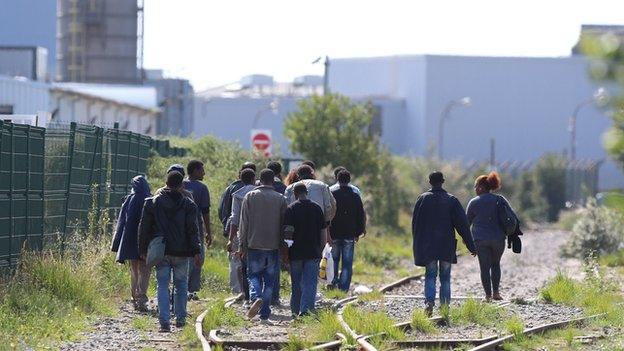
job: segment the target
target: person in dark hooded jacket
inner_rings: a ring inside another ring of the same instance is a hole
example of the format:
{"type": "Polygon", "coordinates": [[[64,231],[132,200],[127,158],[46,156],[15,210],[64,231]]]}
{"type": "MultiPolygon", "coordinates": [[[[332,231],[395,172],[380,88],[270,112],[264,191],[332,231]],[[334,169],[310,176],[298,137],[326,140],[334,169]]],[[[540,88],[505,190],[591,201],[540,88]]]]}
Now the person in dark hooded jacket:
{"type": "Polygon", "coordinates": [[[415,265],[425,267],[425,312],[431,316],[434,304],[436,292],[436,281],[439,272],[440,286],[440,304],[450,304],[451,292],[450,280],[452,263],[457,263],[456,251],[457,241],[455,237],[455,232],[459,233],[468,249],[474,256],[476,251],[465,212],[458,199],[443,189],[444,178],[441,172],[437,171],[429,174],[429,181],[432,186],[430,190],[420,195],[415,205],[412,219],[413,251],[415,265]]]}
{"type": "Polygon", "coordinates": [[[170,331],[169,285],[172,271],[175,289],[174,306],[176,317],[176,326],[180,328],[186,324],[186,311],[188,287],[189,263],[189,258],[193,257],[197,266],[201,260],[197,216],[197,207],[194,202],[182,193],[183,185],[183,175],[175,170],[167,175],[167,186],[157,196],[146,199],[139,228],[139,252],[142,257],[147,256],[148,247],[152,239],[157,236],[164,236],[165,248],[165,258],[156,265],[157,271],[157,291],[160,329],[161,333],[170,331]]]}
{"type": "Polygon", "coordinates": [[[116,230],[113,239],[111,250],[116,253],[116,262],[123,263],[128,260],[130,264],[131,292],[134,309],[141,311],[147,311],[147,291],[149,283],[150,273],[150,269],[146,266],[145,261],[141,259],[138,250],[138,232],[139,222],[141,218],[141,212],[146,198],[151,196],[149,186],[145,177],[140,175],[133,178],[131,182],[132,189],[130,194],[124,200],[117,222],[116,230]]]}

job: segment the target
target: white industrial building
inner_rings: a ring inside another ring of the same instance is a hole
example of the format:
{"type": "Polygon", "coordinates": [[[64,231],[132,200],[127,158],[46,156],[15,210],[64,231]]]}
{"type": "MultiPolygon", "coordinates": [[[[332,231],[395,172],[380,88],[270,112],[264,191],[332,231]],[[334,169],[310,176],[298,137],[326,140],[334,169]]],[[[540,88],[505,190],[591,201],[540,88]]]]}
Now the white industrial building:
{"type": "MultiPolygon", "coordinates": [[[[383,143],[395,154],[428,156],[437,154],[441,115],[446,114],[443,124],[443,158],[468,162],[487,162],[492,156],[491,140],[494,140],[494,155],[497,162],[512,161],[521,162],[534,161],[546,153],[568,154],[570,150],[569,120],[575,108],[581,106],[578,112],[576,160],[604,160],[600,170],[600,185],[602,189],[624,187],[624,174],[608,157],[602,144],[602,136],[612,123],[606,112],[588,102],[599,86],[588,76],[588,60],[581,56],[546,58],[524,57],[493,57],[409,55],[384,57],[332,59],[329,73],[330,91],[343,94],[357,101],[371,101],[378,111],[375,121],[383,143]],[[469,98],[470,106],[462,106],[461,98],[469,98]]],[[[274,142],[283,156],[293,157],[283,132],[283,124],[289,113],[295,111],[297,100],[314,93],[322,93],[322,79],[317,79],[305,89],[306,85],[274,83],[271,77],[252,76],[242,79],[239,85],[221,87],[198,95],[195,108],[194,136],[210,134],[239,143],[246,148],[250,148],[250,129],[271,129],[274,142]]]]}
{"type": "Polygon", "coordinates": [[[49,121],[65,123],[74,122],[112,128],[115,122],[119,122],[119,129],[150,135],[156,135],[156,126],[160,113],[157,104],[157,93],[154,87],[128,85],[115,85],[64,83],[57,83],[51,84],[31,81],[24,78],[19,78],[0,76],[0,115],[39,115],[43,126],[49,121]]]}

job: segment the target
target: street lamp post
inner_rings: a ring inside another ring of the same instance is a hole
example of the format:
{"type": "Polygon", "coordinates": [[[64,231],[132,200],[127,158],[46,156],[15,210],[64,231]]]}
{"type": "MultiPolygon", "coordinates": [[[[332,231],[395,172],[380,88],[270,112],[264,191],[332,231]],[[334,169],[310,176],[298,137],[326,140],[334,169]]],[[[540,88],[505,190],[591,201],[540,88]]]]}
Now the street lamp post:
{"type": "MultiPolygon", "coordinates": [[[[324,96],[328,94],[329,92],[328,79],[329,81],[329,71],[330,61],[328,56],[325,56],[324,64],[323,85],[323,94],[324,96]]],[[[319,63],[322,58],[323,57],[319,57],[315,59],[312,63],[313,64],[319,63]]]]}
{"type": "Polygon", "coordinates": [[[576,105],[571,116],[569,120],[569,125],[568,129],[570,134],[570,160],[573,161],[576,159],[576,130],[577,118],[578,114],[583,107],[590,104],[595,103],[599,105],[603,104],[608,98],[608,95],[605,89],[601,87],[596,90],[592,96],[592,97],[585,100],[576,105]]]}
{"type": "Polygon", "coordinates": [[[438,157],[441,161],[443,158],[443,152],[444,130],[444,125],[445,121],[449,116],[452,109],[456,106],[470,106],[472,102],[470,97],[462,97],[464,98],[449,101],[441,112],[439,118],[438,141],[437,147],[438,151],[438,157]]]}

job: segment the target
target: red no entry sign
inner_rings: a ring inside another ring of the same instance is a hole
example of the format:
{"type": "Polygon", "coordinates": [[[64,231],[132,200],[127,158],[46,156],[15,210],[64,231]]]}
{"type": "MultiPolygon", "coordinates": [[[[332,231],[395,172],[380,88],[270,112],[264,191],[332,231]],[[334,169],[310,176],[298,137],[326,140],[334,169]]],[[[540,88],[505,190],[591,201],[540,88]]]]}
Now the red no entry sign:
{"type": "Polygon", "coordinates": [[[271,150],[271,130],[251,130],[251,141],[252,149],[260,151],[264,153],[269,157],[271,150]]]}

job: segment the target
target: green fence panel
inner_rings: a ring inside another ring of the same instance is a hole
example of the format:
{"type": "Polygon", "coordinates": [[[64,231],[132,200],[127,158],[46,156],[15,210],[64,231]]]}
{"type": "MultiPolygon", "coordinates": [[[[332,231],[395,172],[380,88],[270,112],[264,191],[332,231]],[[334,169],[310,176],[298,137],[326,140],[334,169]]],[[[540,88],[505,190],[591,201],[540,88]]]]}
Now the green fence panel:
{"type": "Polygon", "coordinates": [[[171,147],[168,140],[155,140],[148,136],[131,132],[73,123],[67,124],[53,124],[48,129],[0,121],[0,269],[15,267],[19,261],[21,250],[25,247],[32,250],[59,246],[63,251],[69,234],[79,232],[87,233],[89,213],[93,209],[99,219],[102,213],[107,213],[113,220],[116,216],[123,200],[130,190],[130,180],[137,175],[146,173],[149,156],[155,153],[162,156],[185,155],[185,149],[171,147]]]}

